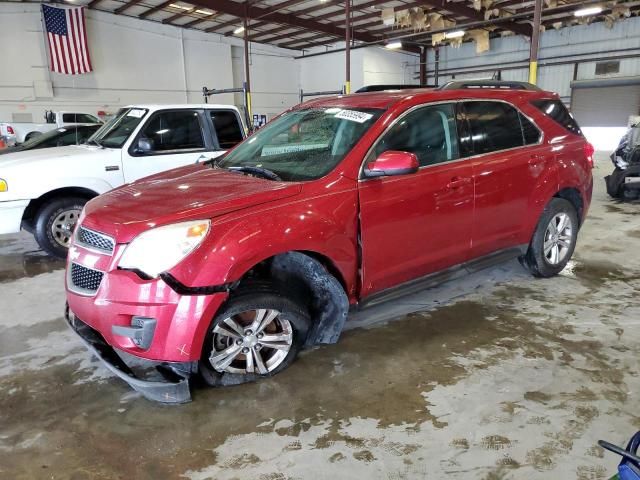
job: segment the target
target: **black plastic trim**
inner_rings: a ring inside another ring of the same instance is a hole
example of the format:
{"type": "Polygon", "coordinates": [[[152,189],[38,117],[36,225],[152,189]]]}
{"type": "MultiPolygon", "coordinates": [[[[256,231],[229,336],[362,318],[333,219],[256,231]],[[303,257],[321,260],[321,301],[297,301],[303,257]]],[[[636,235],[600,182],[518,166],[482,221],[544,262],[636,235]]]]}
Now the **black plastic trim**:
{"type": "Polygon", "coordinates": [[[177,293],[181,295],[208,295],[216,293],[228,292],[238,283],[236,282],[227,283],[219,285],[204,286],[198,287],[190,287],[183,284],[169,273],[165,272],[160,274],[160,278],[171,288],[177,293]]]}
{"type": "Polygon", "coordinates": [[[164,368],[157,368],[168,381],[151,381],[138,378],[117,353],[115,349],[106,342],[101,334],[82,321],[71,312],[67,303],[65,307],[65,318],[68,325],[79,337],[85,345],[110,371],[130,385],[133,389],[139,392],[147,399],[163,403],[176,404],[191,402],[189,380],[193,367],[182,364],[167,363],[164,368]]]}

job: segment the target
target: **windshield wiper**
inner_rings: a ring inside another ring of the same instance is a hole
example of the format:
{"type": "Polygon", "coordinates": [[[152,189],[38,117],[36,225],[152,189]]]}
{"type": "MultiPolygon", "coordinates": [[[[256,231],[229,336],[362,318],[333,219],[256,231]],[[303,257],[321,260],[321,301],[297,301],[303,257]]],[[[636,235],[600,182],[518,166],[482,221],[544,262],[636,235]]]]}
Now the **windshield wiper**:
{"type": "Polygon", "coordinates": [[[282,179],[279,175],[272,171],[268,169],[262,167],[252,166],[235,166],[233,167],[228,167],[229,170],[236,171],[249,174],[262,176],[264,178],[271,180],[281,181],[282,179]]]}
{"type": "Polygon", "coordinates": [[[220,166],[220,161],[227,155],[225,154],[224,154],[214,158],[211,158],[201,163],[204,165],[210,165],[215,169],[220,168],[224,168],[220,166]]]}

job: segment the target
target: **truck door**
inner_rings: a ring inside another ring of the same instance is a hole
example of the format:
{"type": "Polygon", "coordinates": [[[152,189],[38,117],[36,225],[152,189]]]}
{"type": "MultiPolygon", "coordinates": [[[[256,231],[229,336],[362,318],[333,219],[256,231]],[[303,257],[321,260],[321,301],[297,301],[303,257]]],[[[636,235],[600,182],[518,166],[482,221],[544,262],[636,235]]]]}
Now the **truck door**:
{"type": "Polygon", "coordinates": [[[472,160],[460,158],[454,103],[421,106],[401,116],[379,139],[366,160],[370,161],[387,150],[408,151],[418,156],[420,167],[419,172],[404,175],[361,179],[359,185],[361,232],[363,264],[363,296],[409,281],[463,262],[468,259],[471,247],[471,236],[473,213],[473,193],[472,160]]]}
{"type": "Polygon", "coordinates": [[[150,116],[131,143],[128,149],[122,151],[122,156],[125,181],[130,182],[159,172],[209,159],[220,154],[202,109],[170,109],[157,111],[150,116]]]}

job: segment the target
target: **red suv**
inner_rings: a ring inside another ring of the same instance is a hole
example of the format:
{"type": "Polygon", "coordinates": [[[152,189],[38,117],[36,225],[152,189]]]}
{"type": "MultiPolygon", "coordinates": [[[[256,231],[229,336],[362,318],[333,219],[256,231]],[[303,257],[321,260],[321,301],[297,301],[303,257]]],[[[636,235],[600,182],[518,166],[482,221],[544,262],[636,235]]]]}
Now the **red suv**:
{"type": "Polygon", "coordinates": [[[188,376],[197,373],[211,386],[236,384],[276,374],[288,366],[304,346],[337,341],[350,308],[361,308],[433,285],[463,272],[516,256],[536,277],[556,276],[569,261],[591,200],[593,149],[557,95],[524,83],[456,82],[440,88],[355,94],[309,101],[284,113],[221,158],[151,176],[102,195],[86,204],[69,252],[66,281],[69,323],[113,371],[149,398],[171,403],[189,400],[188,376]],[[134,376],[115,350],[161,363],[167,380],[151,381],[134,376]]]}

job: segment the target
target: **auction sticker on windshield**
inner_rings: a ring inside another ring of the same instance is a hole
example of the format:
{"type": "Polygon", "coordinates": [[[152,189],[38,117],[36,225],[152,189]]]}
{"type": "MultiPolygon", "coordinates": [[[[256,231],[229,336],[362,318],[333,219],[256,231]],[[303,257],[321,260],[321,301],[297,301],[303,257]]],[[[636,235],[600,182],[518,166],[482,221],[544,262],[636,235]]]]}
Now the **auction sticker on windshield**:
{"type": "Polygon", "coordinates": [[[137,109],[131,109],[127,114],[127,116],[138,118],[142,118],[146,112],[145,110],[137,109]]]}
{"type": "Polygon", "coordinates": [[[363,123],[371,119],[374,115],[367,113],[358,111],[350,110],[342,110],[336,114],[335,118],[343,119],[353,121],[359,123],[363,123]]]}

